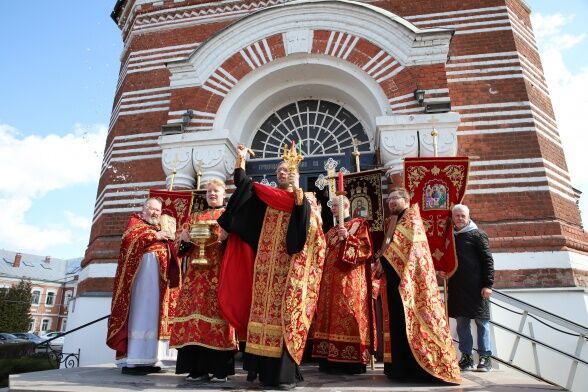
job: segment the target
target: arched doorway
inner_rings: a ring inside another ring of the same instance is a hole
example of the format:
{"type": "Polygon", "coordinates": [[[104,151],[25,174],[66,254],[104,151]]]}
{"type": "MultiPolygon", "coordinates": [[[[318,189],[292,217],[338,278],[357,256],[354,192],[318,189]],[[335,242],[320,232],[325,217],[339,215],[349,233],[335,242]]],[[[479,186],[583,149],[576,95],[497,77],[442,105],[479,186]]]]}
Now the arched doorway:
{"type": "Polygon", "coordinates": [[[275,183],[275,170],[280,161],[284,145],[301,142],[301,149],[304,159],[300,165],[300,186],[306,191],[315,193],[322,207],[324,229],[328,230],[332,225],[332,216],[327,205],[328,199],[327,189],[318,189],[315,183],[319,176],[325,173],[324,164],[330,158],[339,162],[337,169],[342,167],[355,172],[355,163],[352,157],[355,142],[358,150],[361,154],[362,165],[373,166],[374,155],[370,148],[369,139],[363,124],[351,110],[338,103],[321,99],[306,99],[295,101],[285,105],[269,114],[257,129],[252,140],[251,149],[255,151],[257,157],[247,162],[247,173],[257,180],[266,183],[275,183]]]}

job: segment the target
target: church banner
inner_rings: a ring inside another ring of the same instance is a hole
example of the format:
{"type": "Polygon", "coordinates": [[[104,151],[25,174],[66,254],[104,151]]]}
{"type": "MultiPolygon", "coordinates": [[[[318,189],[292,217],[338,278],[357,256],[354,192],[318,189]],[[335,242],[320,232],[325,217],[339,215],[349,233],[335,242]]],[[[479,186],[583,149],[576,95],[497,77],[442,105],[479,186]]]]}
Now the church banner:
{"type": "Polygon", "coordinates": [[[353,173],[349,173],[344,176],[344,187],[350,202],[350,209],[352,218],[360,217],[368,220],[370,227],[374,249],[379,249],[383,240],[385,227],[384,220],[384,207],[382,191],[382,178],[385,172],[380,169],[366,171],[353,173]]]}
{"type": "Polygon", "coordinates": [[[162,217],[161,222],[162,230],[166,230],[171,231],[174,225],[173,234],[182,227],[182,225],[188,221],[192,207],[193,196],[191,191],[172,191],[156,189],[149,189],[149,197],[154,197],[162,199],[162,217]],[[173,218],[173,219],[166,218],[168,217],[173,218]]]}
{"type": "Polygon", "coordinates": [[[457,268],[457,261],[451,219],[451,208],[462,201],[466,190],[470,160],[466,157],[430,157],[428,158],[406,158],[404,162],[404,178],[405,186],[411,195],[411,204],[415,203],[419,205],[436,271],[445,271],[448,277],[452,275],[457,268]]]}

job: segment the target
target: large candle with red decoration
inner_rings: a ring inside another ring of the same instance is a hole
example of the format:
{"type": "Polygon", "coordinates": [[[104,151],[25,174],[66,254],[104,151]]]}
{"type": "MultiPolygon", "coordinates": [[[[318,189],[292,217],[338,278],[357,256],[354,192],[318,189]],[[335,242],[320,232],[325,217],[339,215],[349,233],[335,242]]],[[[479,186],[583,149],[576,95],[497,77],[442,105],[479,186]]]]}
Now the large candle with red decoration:
{"type": "Polygon", "coordinates": [[[344,191],[343,172],[339,171],[338,176],[338,192],[344,192],[344,191]]]}

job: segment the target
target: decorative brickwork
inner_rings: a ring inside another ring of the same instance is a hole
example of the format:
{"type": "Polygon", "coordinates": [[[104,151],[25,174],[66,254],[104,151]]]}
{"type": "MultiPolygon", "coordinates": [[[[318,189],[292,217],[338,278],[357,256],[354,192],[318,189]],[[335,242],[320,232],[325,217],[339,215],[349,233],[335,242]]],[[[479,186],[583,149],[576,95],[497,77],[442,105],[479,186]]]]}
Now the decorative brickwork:
{"type": "MultiPolygon", "coordinates": [[[[181,123],[184,111],[193,110],[193,116],[185,128],[187,137],[198,139],[224,138],[214,126],[226,114],[222,110],[234,91],[271,66],[292,58],[299,59],[301,65],[327,57],[370,80],[388,102],[386,116],[422,114],[424,109],[412,96],[415,89],[425,89],[427,99],[445,100],[462,117],[457,131],[458,154],[473,157],[468,190],[464,202],[470,206],[473,218],[488,232],[495,252],[588,251],[588,239],[581,227],[576,194],[572,186],[530,22],[528,7],[520,0],[406,1],[399,0],[377,1],[370,4],[406,19],[400,22],[388,13],[373,11],[375,20],[386,18],[390,23],[410,23],[419,28],[451,27],[455,32],[448,45],[446,62],[433,61],[404,64],[409,54],[384,48],[358,30],[348,31],[343,27],[325,22],[321,26],[303,25],[282,32],[266,20],[268,33],[226,54],[222,51],[232,42],[224,42],[210,50],[214,38],[236,26],[243,27],[253,18],[263,19],[264,12],[285,12],[291,7],[305,6],[281,0],[208,2],[189,0],[178,2],[171,0],[144,2],[138,7],[129,0],[118,2],[113,15],[122,31],[125,44],[97,198],[91,236],[84,263],[113,263],[117,258],[121,234],[130,212],[138,210],[149,188],[164,188],[166,176],[162,168],[162,150],[159,143],[162,125],[181,123]],[[189,63],[203,48],[210,51],[204,60],[215,65],[202,74],[192,71],[201,64],[189,63]],[[279,3],[282,7],[263,10],[279,3]]],[[[497,284],[504,287],[585,286],[588,279],[582,270],[498,271],[497,284]]],[[[109,284],[91,278],[79,285],[86,291],[110,291],[109,284]]],[[[367,12],[362,5],[324,1],[313,3],[312,7],[355,7],[358,11],[367,12]]],[[[431,55],[439,53],[439,47],[424,38],[419,45],[431,45],[431,55]]],[[[409,29],[401,25],[398,43],[407,37],[409,29]]],[[[304,20],[305,16],[292,11],[291,20],[304,20]]],[[[277,108],[267,105],[267,115],[277,108]]]]}

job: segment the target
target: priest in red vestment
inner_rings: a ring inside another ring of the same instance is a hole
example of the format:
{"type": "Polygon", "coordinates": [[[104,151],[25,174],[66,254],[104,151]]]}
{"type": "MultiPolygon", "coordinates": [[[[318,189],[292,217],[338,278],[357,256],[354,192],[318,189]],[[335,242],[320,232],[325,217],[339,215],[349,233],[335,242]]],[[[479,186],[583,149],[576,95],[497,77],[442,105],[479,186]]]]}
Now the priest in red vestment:
{"type": "Polygon", "coordinates": [[[116,351],[117,362],[121,365],[123,374],[142,375],[159,371],[158,354],[159,336],[168,336],[168,306],[167,301],[169,288],[177,285],[179,281],[179,265],[170,248],[170,233],[160,230],[161,200],[154,198],[148,198],[141,213],[132,215],[123,234],[117,269],[114,280],[111,313],[108,324],[107,345],[116,351]]]}
{"type": "Polygon", "coordinates": [[[425,231],[417,204],[410,206],[408,192],[403,188],[394,188],[389,195],[388,202],[391,217],[383,247],[378,253],[379,259],[375,268],[377,272],[385,274],[382,280],[382,293],[384,316],[384,371],[388,378],[398,382],[439,380],[456,384],[461,382],[460,371],[445,311],[438,288],[436,277],[425,231]]]}
{"type": "MultiPolygon", "coordinates": [[[[206,246],[204,257],[208,264],[191,263],[199,256],[200,247],[190,242],[188,226],[180,233],[179,256],[187,256],[186,270],[172,321],[170,347],[179,349],[176,364],[176,374],[188,373],[187,381],[227,382],[227,376],[235,374],[234,367],[234,355],[238,347],[235,331],[221,316],[218,301],[217,291],[224,244],[227,234],[216,223],[211,228],[216,240],[206,246]]],[[[206,186],[206,199],[209,209],[192,214],[189,223],[216,221],[224,211],[225,183],[217,179],[211,179],[206,186]]]]}
{"type": "Polygon", "coordinates": [[[337,219],[344,218],[343,224],[339,222],[326,233],[327,247],[323,275],[315,320],[315,329],[312,356],[319,359],[319,370],[328,373],[358,374],[366,372],[366,366],[370,361],[373,350],[371,304],[372,296],[370,284],[370,274],[369,261],[372,255],[372,244],[367,220],[360,218],[350,218],[349,201],[345,196],[337,196],[332,201],[332,213],[337,219]],[[341,215],[339,208],[345,210],[341,215]]]}
{"type": "Polygon", "coordinates": [[[301,361],[311,322],[315,312],[324,260],[325,241],[321,226],[321,218],[315,201],[298,187],[298,173],[289,171],[284,161],[279,165],[277,171],[278,189],[255,182],[244,173],[246,149],[240,144],[234,176],[236,189],[230,199],[225,212],[218,220],[221,227],[230,233],[222,264],[219,297],[221,311],[227,320],[237,329],[240,339],[245,339],[244,369],[248,371],[248,380],[253,381],[258,377],[264,386],[285,389],[295,388],[296,382],[302,380],[298,365],[301,361]]]}

